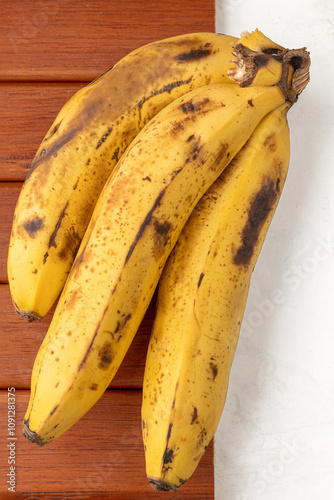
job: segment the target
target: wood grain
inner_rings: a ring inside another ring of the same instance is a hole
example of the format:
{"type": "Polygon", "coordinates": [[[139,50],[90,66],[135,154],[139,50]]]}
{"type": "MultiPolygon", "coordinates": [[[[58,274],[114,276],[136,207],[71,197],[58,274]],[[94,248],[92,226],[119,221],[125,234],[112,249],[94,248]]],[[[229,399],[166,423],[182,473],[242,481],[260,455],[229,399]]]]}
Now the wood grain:
{"type": "Polygon", "coordinates": [[[109,68],[130,51],[155,40],[184,33],[203,31],[214,31],[214,0],[170,0],[165,2],[132,0],[91,1],[71,0],[42,0],[38,1],[16,0],[2,0],[0,22],[0,73],[2,81],[91,81],[109,68]]]}
{"type": "MultiPolygon", "coordinates": [[[[21,424],[29,398],[29,391],[15,391],[15,420],[16,426],[15,435],[16,489],[17,493],[57,492],[59,498],[74,498],[70,495],[80,493],[80,500],[103,497],[107,499],[114,498],[129,498],[134,499],[161,498],[162,494],[155,493],[147,482],[141,431],[141,390],[108,390],[91,410],[65,434],[53,442],[41,448],[28,442],[21,434],[21,424]]],[[[182,487],[177,495],[170,493],[163,493],[163,499],[194,500],[213,500],[213,448],[211,443],[192,477],[182,487]]],[[[0,496],[5,493],[8,469],[9,443],[14,440],[8,436],[8,400],[7,391],[0,391],[0,496]]],[[[44,498],[51,499],[52,494],[44,498]]]]}
{"type": "MultiPolygon", "coordinates": [[[[0,305],[1,309],[0,322],[1,341],[0,358],[0,389],[5,389],[9,386],[13,386],[17,389],[29,389],[32,369],[37,352],[51,321],[55,306],[42,321],[38,321],[31,323],[19,316],[15,311],[11,299],[8,285],[2,284],[0,288],[0,305]]],[[[143,379],[145,361],[147,348],[154,317],[156,296],[154,296],[138,331],[117,373],[109,387],[118,389],[123,388],[141,388],[143,379]]]]}

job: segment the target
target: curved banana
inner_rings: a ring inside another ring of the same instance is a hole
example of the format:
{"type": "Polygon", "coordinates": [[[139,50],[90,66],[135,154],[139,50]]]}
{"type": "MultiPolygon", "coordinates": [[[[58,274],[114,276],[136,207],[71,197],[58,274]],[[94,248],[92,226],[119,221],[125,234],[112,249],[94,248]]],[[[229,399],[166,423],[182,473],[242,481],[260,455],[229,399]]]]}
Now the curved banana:
{"type": "Polygon", "coordinates": [[[187,222],[166,264],[160,280],[156,316],[148,348],[143,387],[142,422],[147,474],[150,484],[158,490],[176,490],[192,475],[216,430],[224,407],[230,371],[238,339],[252,273],[278,202],[288,170],[290,146],[286,113],[289,105],[283,105],[264,118],[244,147],[200,200],[187,222]]]}
{"type": "Polygon", "coordinates": [[[139,326],[152,297],[165,262],[195,204],[246,142],[261,119],[268,113],[285,102],[285,96],[278,86],[239,89],[236,85],[214,84],[193,91],[171,103],[153,118],[137,136],[123,155],[104,187],[60,298],[47,334],[38,353],[33,369],[31,385],[31,396],[25,417],[24,432],[27,439],[43,445],[61,435],[91,408],[107,388],[121,363],[139,326]]]}
{"type": "MultiPolygon", "coordinates": [[[[227,75],[231,62],[233,46],[238,38],[212,33],[196,33],[173,37],[144,46],[129,54],[98,79],[80,90],[65,104],[39,147],[19,197],[15,211],[8,257],[8,278],[14,306],[19,314],[30,321],[44,317],[61,292],[99,195],[110,173],[126,148],[144,125],[160,110],[173,100],[198,87],[213,83],[234,83],[227,75]]],[[[251,79],[253,84],[276,84],[282,76],[282,63],[264,55],[251,79]]],[[[247,43],[253,42],[251,33],[247,38],[247,43]]]]}

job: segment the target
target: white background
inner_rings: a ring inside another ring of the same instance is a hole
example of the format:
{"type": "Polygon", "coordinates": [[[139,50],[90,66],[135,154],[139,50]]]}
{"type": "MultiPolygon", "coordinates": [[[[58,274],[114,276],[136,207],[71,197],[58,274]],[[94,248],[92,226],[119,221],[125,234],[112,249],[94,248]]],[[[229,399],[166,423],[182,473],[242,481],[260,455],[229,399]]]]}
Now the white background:
{"type": "Polygon", "coordinates": [[[334,5],[332,0],[283,0],[279,1],[249,0],[216,0],[216,31],[239,37],[243,30],[251,31],[257,28],[274,41],[288,48],[307,47],[311,55],[311,81],[289,113],[291,136],[291,158],[288,176],[278,207],[254,272],[237,350],[231,373],[227,400],[215,439],[215,478],[216,500],[334,500],[334,271],[334,102],[333,97],[334,77],[334,5]],[[280,295],[280,303],[274,300],[280,295]]]}

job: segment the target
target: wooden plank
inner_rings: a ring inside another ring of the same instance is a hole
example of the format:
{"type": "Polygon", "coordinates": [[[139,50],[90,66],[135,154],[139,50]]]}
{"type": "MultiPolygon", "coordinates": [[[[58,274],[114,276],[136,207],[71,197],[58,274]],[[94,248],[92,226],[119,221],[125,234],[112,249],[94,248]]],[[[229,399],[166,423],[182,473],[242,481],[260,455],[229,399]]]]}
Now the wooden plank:
{"type": "Polygon", "coordinates": [[[92,498],[141,500],[158,498],[162,495],[166,499],[177,498],[181,500],[214,500],[213,455],[213,442],[208,448],[193,476],[181,487],[177,495],[170,493],[157,494],[149,485],[145,473],[144,455],[141,432],[141,390],[120,391],[108,390],[91,410],[65,434],[53,442],[41,448],[26,441],[21,435],[21,423],[28,403],[29,391],[15,391],[15,440],[8,435],[8,400],[7,391],[0,391],[0,496],[6,494],[9,469],[8,458],[11,452],[8,446],[12,441],[12,456],[15,460],[15,473],[16,492],[25,494],[25,498],[42,498],[46,500],[69,498],[92,499],[92,498]]]}
{"type": "MultiPolygon", "coordinates": [[[[0,288],[0,308],[1,312],[0,319],[1,344],[0,355],[0,390],[12,385],[18,389],[29,389],[32,368],[39,347],[46,333],[54,311],[54,307],[42,321],[29,323],[15,312],[11,299],[8,285],[2,284],[0,288]]],[[[155,303],[156,297],[154,296],[131,346],[110,386],[112,388],[141,388],[142,384],[147,348],[155,312],[155,303]]]]}
{"type": "Polygon", "coordinates": [[[184,33],[215,30],[215,7],[214,0],[182,0],[163,2],[143,0],[114,0],[107,2],[103,0],[84,2],[80,0],[42,0],[38,1],[14,0],[2,0],[0,22],[0,73],[2,81],[91,81],[109,68],[130,51],[154,40],[184,33]]]}
{"type": "Polygon", "coordinates": [[[0,84],[0,134],[1,138],[0,157],[0,181],[24,181],[32,161],[39,146],[58,113],[68,99],[85,84],[81,83],[65,84],[60,83],[40,84],[13,84],[0,84]]]}

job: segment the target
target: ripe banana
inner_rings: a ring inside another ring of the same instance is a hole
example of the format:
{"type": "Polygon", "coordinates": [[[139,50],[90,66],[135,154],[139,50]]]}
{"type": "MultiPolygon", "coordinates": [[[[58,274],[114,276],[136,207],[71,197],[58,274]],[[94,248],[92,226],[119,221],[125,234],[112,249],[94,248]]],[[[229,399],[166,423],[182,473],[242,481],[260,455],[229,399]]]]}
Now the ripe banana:
{"type": "MultiPolygon", "coordinates": [[[[144,125],[160,110],[173,100],[196,88],[213,83],[234,83],[227,75],[231,62],[233,46],[238,40],[234,37],[212,33],[196,33],[173,37],[144,46],[129,54],[98,79],[77,92],[63,107],[39,147],[19,197],[15,211],[8,257],[8,277],[13,303],[18,313],[30,321],[42,318],[49,310],[57,298],[63,287],[98,198],[109,175],[126,148],[144,125]]],[[[254,85],[269,85],[278,83],[282,74],[282,63],[265,54],[255,55],[257,63],[251,79],[254,85]]],[[[255,42],[252,34],[247,34],[247,43],[256,49],[259,45],[259,39],[269,40],[259,32],[254,32],[255,42]]],[[[277,45],[271,42],[275,53],[277,45]]]]}
{"type": "Polygon", "coordinates": [[[224,407],[230,372],[245,306],[252,272],[281,194],[289,164],[289,130],[286,115],[289,104],[284,104],[266,116],[260,123],[247,143],[201,199],[190,216],[166,264],[160,280],[156,315],[147,354],[143,387],[142,423],[147,475],[151,485],[158,490],[177,490],[193,473],[215,432],[224,407]]]}
{"type": "Polygon", "coordinates": [[[285,102],[285,96],[278,86],[239,89],[236,85],[212,84],[195,90],[175,100],[157,114],[136,137],[121,158],[102,191],[52,319],[49,329],[37,355],[32,374],[30,399],[24,422],[24,436],[41,445],[51,441],[65,432],[94,405],[107,388],[121,363],[139,326],[152,297],[164,265],[189,215],[199,199],[246,142],[262,118],[271,111],[285,102]]]}

